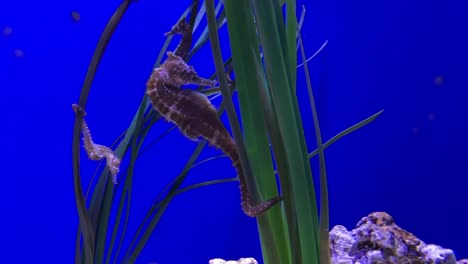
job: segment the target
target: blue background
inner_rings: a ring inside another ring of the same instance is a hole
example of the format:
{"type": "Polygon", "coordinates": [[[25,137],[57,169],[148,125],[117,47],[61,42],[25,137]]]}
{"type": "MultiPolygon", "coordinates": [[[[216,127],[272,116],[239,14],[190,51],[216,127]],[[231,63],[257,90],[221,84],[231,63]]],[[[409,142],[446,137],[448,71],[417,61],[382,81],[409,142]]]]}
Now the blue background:
{"type": "MultiPolygon", "coordinates": [[[[324,139],[328,139],[345,128],[385,108],[385,113],[374,123],[340,141],[327,150],[331,222],[352,228],[360,218],[374,211],[385,211],[391,214],[400,226],[412,232],[427,243],[435,243],[454,250],[458,258],[468,258],[467,194],[468,184],[468,139],[467,135],[468,93],[468,3],[464,1],[352,1],[333,0],[329,1],[305,1],[307,12],[303,32],[307,55],[311,55],[328,39],[328,47],[310,64],[324,139]],[[435,81],[439,76],[444,80],[438,85],[435,81]]],[[[0,30],[10,27],[12,33],[0,35],[0,81],[2,213],[0,263],[72,263],[76,228],[78,223],[73,191],[71,161],[71,145],[73,118],[71,104],[77,101],[87,67],[101,32],[120,1],[18,1],[2,1],[0,12],[0,30]],[[82,14],[78,24],[70,18],[73,10],[82,14]]],[[[153,64],[164,41],[163,33],[170,29],[190,1],[141,1],[131,5],[110,43],[94,81],[87,107],[88,119],[96,143],[109,144],[128,126],[138,106],[153,64]]],[[[169,207],[138,263],[207,263],[210,258],[219,257],[233,259],[245,256],[261,257],[255,221],[241,213],[237,182],[194,190],[177,197],[169,207]]],[[[129,234],[133,234],[153,200],[162,188],[179,173],[196,145],[174,131],[141,158],[136,167],[129,234]]],[[[236,175],[228,159],[219,159],[197,167],[189,176],[186,184],[236,175]]],[[[313,128],[302,69],[298,77],[300,101],[310,149],[314,149],[313,128]]],[[[201,76],[209,76],[214,70],[210,49],[207,44],[191,61],[201,76]]],[[[86,185],[97,163],[87,160],[82,150],[82,174],[86,185]]],[[[150,139],[162,134],[170,125],[159,121],[150,134],[150,139]]],[[[206,148],[199,160],[220,154],[217,150],[206,148]]],[[[229,56],[225,27],[222,32],[224,55],[229,56]]]]}

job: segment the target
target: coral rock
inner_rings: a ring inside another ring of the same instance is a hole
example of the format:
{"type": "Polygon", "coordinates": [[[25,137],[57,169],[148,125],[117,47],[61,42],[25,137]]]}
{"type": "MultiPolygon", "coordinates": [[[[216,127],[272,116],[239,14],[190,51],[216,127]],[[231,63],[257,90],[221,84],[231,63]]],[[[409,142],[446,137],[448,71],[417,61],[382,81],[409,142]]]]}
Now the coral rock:
{"type": "Polygon", "coordinates": [[[343,226],[339,225],[335,226],[330,232],[330,245],[332,264],[390,264],[392,263],[403,264],[468,264],[466,260],[457,262],[453,251],[433,244],[426,244],[411,233],[401,228],[395,224],[393,218],[388,214],[384,212],[375,212],[361,219],[353,230],[349,231],[343,226]]]}
{"type": "Polygon", "coordinates": [[[229,260],[231,261],[226,261],[222,259],[216,258],[218,259],[213,259],[209,261],[209,264],[258,264],[258,262],[253,258],[242,258],[237,261],[229,260]]]}

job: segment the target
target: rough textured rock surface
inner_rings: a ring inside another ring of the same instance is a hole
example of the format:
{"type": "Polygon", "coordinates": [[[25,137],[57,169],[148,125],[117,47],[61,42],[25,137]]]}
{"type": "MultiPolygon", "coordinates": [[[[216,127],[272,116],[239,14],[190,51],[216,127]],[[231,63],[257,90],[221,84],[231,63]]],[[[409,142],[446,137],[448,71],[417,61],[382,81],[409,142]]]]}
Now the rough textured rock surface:
{"type": "Polygon", "coordinates": [[[332,264],[390,264],[394,263],[399,264],[465,264],[468,260],[461,260],[457,262],[453,251],[433,244],[426,244],[411,233],[401,228],[395,224],[393,218],[388,214],[384,212],[375,212],[361,219],[353,230],[349,231],[343,226],[339,225],[334,227],[330,233],[330,243],[332,260],[332,264]]]}

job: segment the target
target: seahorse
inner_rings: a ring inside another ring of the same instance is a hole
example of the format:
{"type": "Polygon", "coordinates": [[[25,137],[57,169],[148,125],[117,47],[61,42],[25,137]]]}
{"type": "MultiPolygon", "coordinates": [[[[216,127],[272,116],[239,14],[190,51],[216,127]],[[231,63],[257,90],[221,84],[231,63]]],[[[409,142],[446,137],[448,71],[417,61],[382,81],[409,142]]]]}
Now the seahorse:
{"type": "Polygon", "coordinates": [[[252,202],[252,198],[247,187],[245,176],[240,163],[240,157],[235,142],[220,119],[216,110],[209,99],[203,94],[194,90],[186,89],[182,89],[181,86],[189,84],[204,86],[212,86],[216,84],[216,81],[200,78],[192,66],[187,65],[183,58],[186,56],[190,48],[192,39],[192,31],[189,25],[185,21],[185,19],[181,19],[166,35],[177,34],[182,34],[182,39],[174,52],[167,52],[167,58],[161,66],[154,69],[147,83],[147,88],[146,92],[150,99],[154,108],[168,121],[174,123],[185,136],[190,139],[196,141],[204,138],[211,145],[216,147],[222,151],[231,161],[237,172],[241,196],[241,205],[244,212],[247,216],[255,217],[265,212],[277,203],[283,199],[279,196],[275,197],[255,205],[252,202]]]}
{"type": "Polygon", "coordinates": [[[72,104],[72,110],[76,113],[77,117],[82,119],[81,130],[83,137],[83,144],[86,151],[89,159],[97,161],[98,160],[106,159],[106,164],[111,174],[112,178],[114,184],[117,184],[117,175],[120,170],[120,165],[121,161],[109,147],[102,145],[94,143],[92,137],[91,132],[84,118],[87,114],[83,108],[77,104],[72,104]]]}

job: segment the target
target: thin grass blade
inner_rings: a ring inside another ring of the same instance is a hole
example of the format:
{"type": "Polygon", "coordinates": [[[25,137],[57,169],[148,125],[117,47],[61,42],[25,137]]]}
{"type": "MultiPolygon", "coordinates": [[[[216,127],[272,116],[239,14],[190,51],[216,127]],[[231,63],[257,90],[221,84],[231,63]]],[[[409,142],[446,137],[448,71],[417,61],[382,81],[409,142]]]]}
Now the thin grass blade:
{"type": "Polygon", "coordinates": [[[148,225],[141,238],[138,242],[135,247],[128,256],[129,257],[124,259],[125,263],[135,263],[135,262],[142,251],[144,247],[157,225],[161,217],[165,210],[168,206],[170,202],[176,194],[181,185],[185,179],[189,170],[193,165],[195,161],[201,153],[206,144],[206,141],[201,141],[197,146],[195,150],[183,169],[181,173],[177,178],[177,180],[169,193],[163,200],[160,205],[156,213],[148,225]]]}
{"type": "Polygon", "coordinates": [[[296,68],[297,62],[297,52],[296,48],[297,38],[297,28],[296,5],[296,0],[286,0],[286,41],[287,45],[286,49],[287,53],[287,67],[289,70],[290,84],[293,88],[296,82],[296,78],[297,72],[296,68]]]}
{"type": "MultiPolygon", "coordinates": [[[[119,202],[116,216],[114,221],[114,225],[112,229],[111,240],[110,238],[108,249],[107,251],[106,264],[110,263],[113,250],[114,246],[116,242],[117,234],[123,214],[123,210],[124,206],[126,200],[131,198],[130,195],[130,191],[132,188],[132,183],[134,168],[137,159],[138,153],[138,149],[135,149],[131,154],[129,167],[127,171],[127,175],[125,178],[124,186],[121,194],[119,198],[119,202]]],[[[132,144],[133,148],[137,146],[135,140],[132,144]]],[[[116,254],[116,259],[118,256],[116,254]]]]}
{"type": "MultiPolygon", "coordinates": [[[[109,175],[107,167],[101,174],[92,196],[90,204],[91,218],[96,234],[98,231],[98,226],[102,223],[100,240],[98,236],[99,252],[95,259],[99,259],[98,263],[103,263],[104,250],[105,246],[105,239],[107,231],[107,227],[108,219],[112,205],[113,189],[113,185],[108,177],[109,175]]],[[[144,119],[143,117],[145,113],[150,105],[147,96],[145,95],[126,133],[124,138],[120,143],[115,152],[118,157],[122,158],[126,153],[129,147],[130,141],[138,132],[143,123],[144,119]]],[[[159,65],[166,51],[172,36],[169,36],[166,40],[155,64],[155,68],[159,65]]],[[[190,5],[181,16],[181,18],[186,16],[191,9],[190,5]]],[[[121,195],[125,195],[124,191],[121,195]]]]}
{"type": "Polygon", "coordinates": [[[188,187],[181,189],[176,192],[176,195],[179,195],[188,191],[199,188],[209,186],[223,183],[238,182],[238,181],[237,177],[234,178],[222,179],[207,181],[191,185],[188,187]]]}
{"type": "MultiPolygon", "coordinates": [[[[255,194],[258,202],[278,195],[278,190],[274,173],[271,154],[269,146],[265,112],[273,112],[269,98],[263,104],[260,95],[261,90],[266,89],[257,77],[262,75],[262,68],[256,67],[260,54],[252,8],[250,1],[246,0],[235,1],[231,0],[225,0],[226,15],[228,20],[228,30],[238,93],[241,117],[244,130],[245,142],[248,158],[251,162],[252,171],[259,193],[255,194]],[[245,52],[251,50],[252,52],[245,52]]],[[[287,237],[281,206],[276,206],[263,215],[257,218],[258,225],[262,246],[263,258],[265,263],[290,263],[290,248],[287,237]]]]}
{"type": "MultiPolygon", "coordinates": [[[[198,144],[198,145],[182,171],[160,194],[156,199],[156,201],[160,200],[164,193],[168,192],[165,198],[161,201],[154,204],[149,210],[144,219],[139,226],[137,231],[133,237],[132,241],[124,256],[125,263],[135,263],[130,260],[136,260],[143,249],[147,241],[156,227],[164,211],[177,192],[186,177],[188,172],[193,168],[196,160],[207,143],[203,141],[198,144]],[[145,230],[144,228],[147,221],[148,223],[145,230]],[[139,236],[142,239],[138,240],[139,236]]],[[[221,115],[225,111],[224,103],[221,104],[218,110],[218,115],[221,115]]]]}
{"type": "Polygon", "coordinates": [[[239,120],[237,116],[228,85],[225,72],[224,73],[223,60],[219,40],[214,4],[214,0],[205,0],[207,21],[209,32],[209,36],[216,72],[222,93],[223,97],[223,103],[226,108],[226,110],[230,126],[239,152],[241,165],[244,172],[248,187],[251,193],[256,193],[253,192],[255,185],[252,175],[251,166],[248,159],[245,147],[243,136],[240,127],[239,120]]]}
{"type": "Polygon", "coordinates": [[[320,260],[320,264],[331,264],[329,237],[329,208],[328,189],[325,158],[321,133],[319,121],[309,72],[301,34],[298,27],[298,36],[301,53],[304,64],[304,69],[309,99],[314,123],[315,133],[319,158],[320,188],[320,198],[321,203],[320,208],[320,225],[319,234],[320,244],[319,248],[320,252],[319,256],[320,260]]]}
{"type": "MultiPolygon", "coordinates": [[[[205,27],[202,33],[198,39],[195,43],[193,48],[189,53],[188,58],[190,58],[204,45],[205,45],[209,38],[208,33],[208,27],[205,27]]],[[[217,28],[219,29],[224,25],[226,21],[224,9],[222,9],[224,0],[220,0],[217,5],[215,11],[217,17],[217,28]],[[221,11],[221,14],[218,13],[221,11]]],[[[204,15],[206,13],[206,9],[205,11],[204,15]]],[[[205,7],[205,5],[202,6],[205,7]]]]}
{"type": "MultiPolygon", "coordinates": [[[[357,130],[369,124],[377,119],[384,111],[383,109],[375,114],[344,130],[339,133],[323,144],[323,149],[325,149],[329,147],[340,139],[357,130]]],[[[308,157],[311,158],[318,154],[318,149],[317,149],[309,153],[308,157]]]]}
{"type": "MultiPolygon", "coordinates": [[[[287,256],[288,261],[282,263],[300,263],[301,250],[300,246],[296,215],[294,207],[294,198],[292,194],[292,187],[289,178],[290,173],[287,162],[287,155],[277,120],[277,115],[271,101],[271,96],[267,87],[268,83],[263,74],[262,68],[260,65],[260,60],[256,60],[256,65],[257,81],[259,89],[259,96],[262,108],[265,109],[265,118],[270,138],[272,143],[271,144],[279,176],[284,205],[283,208],[281,217],[285,234],[284,233],[285,238],[281,238],[281,232],[278,227],[272,227],[271,231],[265,231],[261,228],[260,229],[260,233],[265,232],[274,232],[279,241],[278,244],[285,244],[283,249],[288,251],[287,256]]],[[[266,249],[264,253],[264,257],[269,255],[269,249],[266,249]]],[[[265,259],[266,264],[270,258],[265,259]]],[[[271,228],[267,224],[265,228],[271,228]]],[[[260,225],[262,227],[262,223],[259,223],[260,225]]]]}
{"type": "MultiPolygon", "coordinates": [[[[74,190],[79,218],[79,225],[83,235],[83,259],[76,256],[74,260],[78,263],[84,259],[86,263],[93,263],[95,241],[94,232],[92,224],[92,219],[86,208],[86,203],[82,189],[79,165],[80,141],[80,137],[81,119],[75,119],[73,132],[72,151],[74,182],[74,190]]],[[[132,1],[127,0],[122,2],[108,22],[99,40],[90,63],[80,94],[79,104],[84,110],[86,105],[89,94],[95,75],[103,54],[112,35],[129,6],[132,1]]]]}
{"type": "Polygon", "coordinates": [[[301,249],[301,263],[309,264],[318,263],[318,218],[311,170],[307,154],[304,132],[295,94],[295,83],[289,73],[296,70],[296,63],[292,69],[288,68],[287,50],[291,48],[295,51],[295,44],[291,47],[286,44],[286,38],[279,25],[282,18],[276,16],[282,16],[281,11],[269,1],[254,0],[253,4],[256,13],[258,29],[264,55],[266,72],[273,103],[276,110],[280,132],[283,138],[290,175],[286,175],[292,186],[293,202],[297,219],[298,232],[301,249]],[[280,30],[271,30],[271,28],[279,28],[280,30]]]}

